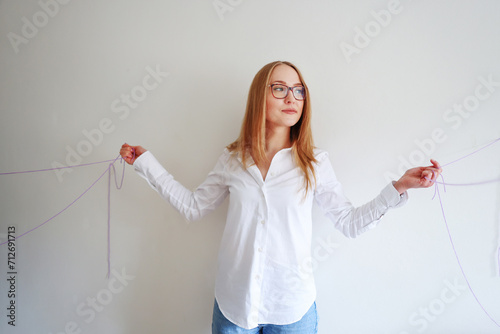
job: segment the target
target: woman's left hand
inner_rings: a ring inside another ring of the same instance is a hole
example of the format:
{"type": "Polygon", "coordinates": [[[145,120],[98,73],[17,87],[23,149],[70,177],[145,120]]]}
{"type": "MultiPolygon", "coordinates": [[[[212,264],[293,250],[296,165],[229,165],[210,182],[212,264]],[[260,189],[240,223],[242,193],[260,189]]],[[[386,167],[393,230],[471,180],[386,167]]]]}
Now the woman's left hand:
{"type": "Polygon", "coordinates": [[[404,193],[407,190],[413,188],[427,188],[433,185],[440,174],[441,174],[442,170],[438,162],[432,159],[431,160],[432,166],[422,167],[418,167],[407,170],[403,176],[399,180],[394,183],[394,187],[398,190],[400,194],[404,193]]]}

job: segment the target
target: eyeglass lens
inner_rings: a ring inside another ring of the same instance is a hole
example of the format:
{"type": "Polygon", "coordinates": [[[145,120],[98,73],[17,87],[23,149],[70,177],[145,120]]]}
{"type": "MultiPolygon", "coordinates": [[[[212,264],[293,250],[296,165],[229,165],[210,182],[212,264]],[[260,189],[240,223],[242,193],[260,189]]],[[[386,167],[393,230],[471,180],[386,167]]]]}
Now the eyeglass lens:
{"type": "MultiPolygon", "coordinates": [[[[273,84],[275,85],[271,85],[272,92],[274,97],[280,99],[282,99],[286,97],[288,93],[289,88],[285,85],[277,84],[273,84]]],[[[297,86],[295,87],[291,87],[291,90],[296,100],[303,100],[305,97],[305,88],[301,86],[297,86]]]]}

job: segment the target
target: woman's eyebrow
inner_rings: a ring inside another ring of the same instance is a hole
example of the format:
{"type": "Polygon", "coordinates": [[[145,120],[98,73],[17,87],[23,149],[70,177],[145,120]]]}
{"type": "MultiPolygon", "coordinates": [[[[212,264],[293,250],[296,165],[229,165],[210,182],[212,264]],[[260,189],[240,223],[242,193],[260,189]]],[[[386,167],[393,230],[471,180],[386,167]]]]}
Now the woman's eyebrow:
{"type": "MultiPolygon", "coordinates": [[[[275,83],[279,83],[287,85],[287,83],[283,81],[279,80],[276,80],[272,82],[275,83]]],[[[298,82],[300,83],[296,83],[292,85],[294,86],[302,86],[302,83],[298,82]]]]}

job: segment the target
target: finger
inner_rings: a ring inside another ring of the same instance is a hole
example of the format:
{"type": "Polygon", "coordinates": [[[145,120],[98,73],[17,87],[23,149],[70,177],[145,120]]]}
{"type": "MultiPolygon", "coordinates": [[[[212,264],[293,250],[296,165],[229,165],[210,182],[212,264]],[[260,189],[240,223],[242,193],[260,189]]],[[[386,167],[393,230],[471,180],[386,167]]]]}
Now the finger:
{"type": "Polygon", "coordinates": [[[440,165],[438,165],[440,164],[436,162],[435,161],[436,165],[432,165],[432,166],[425,167],[425,170],[431,170],[437,173],[441,173],[442,171],[442,169],[440,165]]]}
{"type": "Polygon", "coordinates": [[[436,179],[436,172],[431,169],[428,169],[423,172],[422,173],[422,184],[427,187],[433,185],[436,179]]]}
{"type": "Polygon", "coordinates": [[[128,159],[132,158],[132,149],[129,147],[125,147],[120,150],[120,155],[124,158],[130,158],[128,159]]]}
{"type": "Polygon", "coordinates": [[[431,163],[432,163],[433,167],[439,170],[440,173],[442,169],[442,168],[438,161],[434,160],[435,159],[430,159],[431,163]]]}
{"type": "Polygon", "coordinates": [[[422,173],[423,177],[423,182],[427,184],[432,182],[432,173],[430,171],[426,170],[422,173]]]}
{"type": "Polygon", "coordinates": [[[433,184],[436,180],[438,175],[437,171],[436,173],[433,169],[429,170],[432,172],[431,181],[433,184]]]}
{"type": "Polygon", "coordinates": [[[440,165],[437,160],[433,159],[430,159],[430,161],[433,165],[434,166],[438,168],[440,168],[440,165]]]}
{"type": "Polygon", "coordinates": [[[131,165],[132,163],[133,165],[134,159],[135,158],[133,158],[128,154],[124,155],[122,157],[124,161],[131,165]]]}
{"type": "Polygon", "coordinates": [[[129,149],[127,148],[122,148],[120,151],[120,155],[123,157],[127,156],[129,153],[129,149]]]}
{"type": "Polygon", "coordinates": [[[442,170],[440,169],[430,168],[428,169],[431,173],[432,171],[432,182],[436,182],[438,178],[441,174],[442,170]]]}

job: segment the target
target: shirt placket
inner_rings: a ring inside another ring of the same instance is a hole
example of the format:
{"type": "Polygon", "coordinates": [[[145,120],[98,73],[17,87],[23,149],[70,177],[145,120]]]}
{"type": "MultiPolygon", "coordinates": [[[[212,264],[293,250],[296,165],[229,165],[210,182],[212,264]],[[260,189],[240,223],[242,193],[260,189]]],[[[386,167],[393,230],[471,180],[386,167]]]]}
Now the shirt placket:
{"type": "Polygon", "coordinates": [[[269,186],[263,181],[260,185],[260,190],[261,196],[259,208],[255,219],[256,229],[256,233],[254,247],[254,252],[255,262],[257,265],[253,272],[252,283],[252,304],[251,321],[258,325],[261,313],[262,299],[266,296],[262,296],[262,288],[264,280],[267,279],[266,274],[266,258],[268,233],[269,215],[269,200],[267,188],[269,186]]]}

